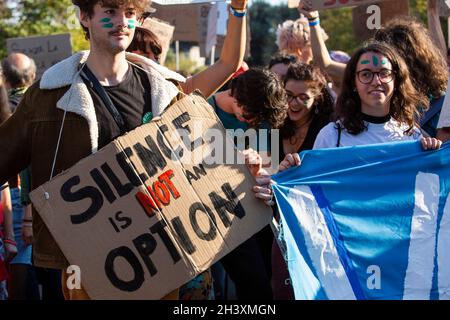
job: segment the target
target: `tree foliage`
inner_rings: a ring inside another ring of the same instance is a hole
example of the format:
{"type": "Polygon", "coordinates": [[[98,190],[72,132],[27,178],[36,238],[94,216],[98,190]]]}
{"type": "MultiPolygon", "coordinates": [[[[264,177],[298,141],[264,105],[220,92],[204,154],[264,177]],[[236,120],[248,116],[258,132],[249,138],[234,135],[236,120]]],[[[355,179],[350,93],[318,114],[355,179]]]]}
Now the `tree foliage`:
{"type": "Polygon", "coordinates": [[[16,37],[39,36],[71,32],[73,48],[75,52],[89,47],[87,41],[85,41],[83,32],[76,19],[75,10],[70,0],[0,0],[0,58],[6,56],[6,39],[16,37]]]}

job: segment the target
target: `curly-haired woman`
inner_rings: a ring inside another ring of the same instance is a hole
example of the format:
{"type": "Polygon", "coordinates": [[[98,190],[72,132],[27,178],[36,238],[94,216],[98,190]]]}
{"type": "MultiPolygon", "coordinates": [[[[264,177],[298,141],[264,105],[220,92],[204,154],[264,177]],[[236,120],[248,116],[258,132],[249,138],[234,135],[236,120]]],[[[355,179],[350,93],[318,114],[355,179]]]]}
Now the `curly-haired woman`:
{"type": "MultiPolygon", "coordinates": [[[[327,79],[320,69],[309,64],[295,63],[288,68],[284,81],[284,86],[287,94],[288,104],[288,116],[283,126],[280,131],[279,152],[279,159],[284,159],[286,154],[299,153],[302,151],[312,149],[316,138],[321,129],[331,122],[331,116],[334,110],[334,100],[328,88],[327,79]]],[[[274,299],[288,300],[293,299],[293,292],[288,280],[289,276],[288,271],[280,250],[278,244],[274,241],[272,247],[272,254],[271,258],[272,268],[272,280],[271,280],[274,299]]]]}

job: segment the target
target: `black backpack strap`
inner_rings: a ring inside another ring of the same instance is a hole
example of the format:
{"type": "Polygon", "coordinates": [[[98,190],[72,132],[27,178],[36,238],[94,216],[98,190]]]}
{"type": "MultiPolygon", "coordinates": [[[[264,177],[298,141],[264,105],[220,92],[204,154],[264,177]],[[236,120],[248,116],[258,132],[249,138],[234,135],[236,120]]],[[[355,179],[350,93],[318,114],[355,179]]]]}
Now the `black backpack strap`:
{"type": "Polygon", "coordinates": [[[99,95],[106,107],[112,116],[115,122],[119,128],[122,134],[126,133],[127,129],[123,117],[114,105],[111,99],[102,86],[98,80],[89,68],[85,64],[80,73],[81,76],[86,83],[91,86],[95,92],[99,95]]]}
{"type": "Polygon", "coordinates": [[[336,147],[339,148],[340,146],[341,137],[342,133],[342,128],[341,126],[337,121],[336,126],[337,124],[338,136],[337,143],[336,147]]]}

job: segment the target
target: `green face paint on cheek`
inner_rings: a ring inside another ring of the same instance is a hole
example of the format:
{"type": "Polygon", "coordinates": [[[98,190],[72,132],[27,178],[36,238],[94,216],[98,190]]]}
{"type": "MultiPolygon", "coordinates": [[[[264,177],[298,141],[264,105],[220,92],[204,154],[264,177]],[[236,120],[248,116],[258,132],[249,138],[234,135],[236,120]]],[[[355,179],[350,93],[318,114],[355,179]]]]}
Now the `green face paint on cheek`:
{"type": "Polygon", "coordinates": [[[372,56],[373,64],[376,68],[377,67],[379,63],[378,57],[374,56],[372,56]]]}
{"type": "Polygon", "coordinates": [[[114,24],[112,22],[111,24],[111,19],[109,18],[104,18],[99,21],[104,24],[103,25],[102,27],[105,29],[109,29],[113,28],[114,24]]]}
{"type": "Polygon", "coordinates": [[[128,23],[128,28],[130,29],[134,29],[136,26],[136,20],[129,20],[128,23]]]}

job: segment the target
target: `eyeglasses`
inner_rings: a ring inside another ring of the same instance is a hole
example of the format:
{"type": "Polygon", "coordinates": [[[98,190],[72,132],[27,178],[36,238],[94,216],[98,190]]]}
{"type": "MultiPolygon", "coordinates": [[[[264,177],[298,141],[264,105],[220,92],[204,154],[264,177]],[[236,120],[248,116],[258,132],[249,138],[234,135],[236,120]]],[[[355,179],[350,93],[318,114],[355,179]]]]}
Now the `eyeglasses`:
{"type": "Polygon", "coordinates": [[[372,83],[373,80],[375,75],[377,75],[380,82],[385,84],[390,82],[393,81],[395,73],[391,70],[387,69],[382,69],[381,71],[377,72],[372,72],[371,70],[365,69],[358,72],[356,72],[358,80],[363,84],[368,84],[372,83]]]}
{"type": "Polygon", "coordinates": [[[312,99],[313,98],[307,95],[308,94],[303,94],[303,93],[296,96],[293,95],[289,93],[287,93],[287,99],[289,103],[291,103],[295,100],[299,101],[304,103],[312,99]]]}

